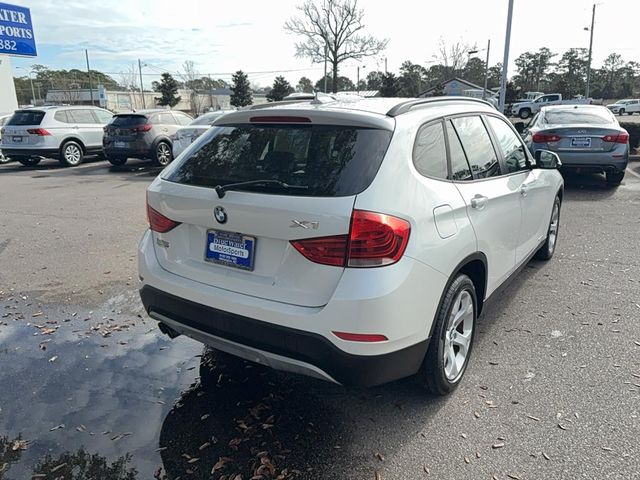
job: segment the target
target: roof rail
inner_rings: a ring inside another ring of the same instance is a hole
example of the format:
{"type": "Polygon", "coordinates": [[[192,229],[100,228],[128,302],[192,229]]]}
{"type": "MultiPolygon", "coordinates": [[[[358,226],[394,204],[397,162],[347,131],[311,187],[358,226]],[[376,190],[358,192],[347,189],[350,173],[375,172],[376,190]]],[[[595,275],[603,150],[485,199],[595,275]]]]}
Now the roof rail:
{"type": "Polygon", "coordinates": [[[447,102],[472,102],[481,103],[493,107],[493,105],[487,101],[470,97],[442,96],[444,97],[420,98],[416,98],[405,101],[396,105],[386,113],[387,116],[394,117],[408,112],[414,107],[432,103],[447,102]]]}

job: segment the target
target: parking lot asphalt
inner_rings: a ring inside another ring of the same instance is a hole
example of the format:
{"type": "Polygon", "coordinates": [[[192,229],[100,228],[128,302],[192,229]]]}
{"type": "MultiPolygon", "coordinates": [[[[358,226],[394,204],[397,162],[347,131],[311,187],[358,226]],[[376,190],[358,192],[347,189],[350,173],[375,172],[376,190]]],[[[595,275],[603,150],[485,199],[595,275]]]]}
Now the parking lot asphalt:
{"type": "Polygon", "coordinates": [[[290,478],[331,479],[640,479],[640,162],[634,162],[619,189],[606,188],[603,176],[567,176],[558,249],[550,263],[531,262],[496,301],[483,312],[469,370],[459,388],[448,397],[430,397],[411,378],[371,389],[347,388],[249,365],[239,370],[218,362],[202,345],[183,337],[170,341],[143,312],[137,296],[136,245],[145,227],[144,189],[160,169],[135,161],[120,169],[96,160],[69,170],[50,160],[32,169],[13,163],[0,165],[0,479],[71,478],[71,471],[87,473],[73,478],[127,479],[290,478]]]}

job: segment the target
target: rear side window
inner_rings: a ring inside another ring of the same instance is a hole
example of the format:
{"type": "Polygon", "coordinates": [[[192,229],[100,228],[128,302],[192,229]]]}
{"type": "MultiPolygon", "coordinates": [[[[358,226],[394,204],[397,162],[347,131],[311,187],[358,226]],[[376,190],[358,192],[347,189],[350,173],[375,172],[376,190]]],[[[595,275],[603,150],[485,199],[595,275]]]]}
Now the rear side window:
{"type": "Polygon", "coordinates": [[[481,179],[500,175],[501,173],[496,153],[494,149],[488,133],[479,115],[467,117],[454,118],[452,122],[460,140],[470,166],[474,179],[481,179]]]}
{"type": "Polygon", "coordinates": [[[368,187],[373,180],[381,164],[393,132],[379,129],[321,125],[266,125],[243,124],[213,128],[198,148],[168,175],[167,181],[212,188],[218,185],[255,180],[278,180],[296,188],[285,189],[276,185],[245,186],[244,190],[276,193],[281,195],[338,197],[358,194],[368,187]]]}
{"type": "Polygon", "coordinates": [[[54,119],[59,122],[65,123],[69,123],[69,120],[67,115],[67,111],[63,110],[59,111],[56,111],[54,115],[54,119]]]}
{"type": "Polygon", "coordinates": [[[153,116],[151,122],[152,124],[167,125],[175,125],[176,121],[171,113],[160,113],[153,116]]]}
{"type": "Polygon", "coordinates": [[[67,113],[70,123],[83,124],[95,124],[96,122],[93,116],[91,111],[87,109],[80,109],[76,110],[68,110],[67,113]]]}
{"type": "Polygon", "coordinates": [[[177,122],[178,125],[184,126],[189,125],[192,121],[192,119],[186,115],[177,112],[173,112],[173,116],[177,122]]]}
{"type": "Polygon", "coordinates": [[[120,127],[130,127],[145,124],[147,123],[147,117],[140,115],[115,115],[110,124],[111,126],[120,127]]]}
{"type": "Polygon", "coordinates": [[[470,167],[458,136],[450,121],[447,121],[447,134],[449,145],[449,152],[451,163],[451,179],[455,181],[468,181],[473,180],[470,167]]]}
{"type": "Polygon", "coordinates": [[[45,116],[45,112],[41,111],[18,111],[8,120],[7,125],[15,126],[28,125],[40,125],[42,120],[45,116]]]}
{"type": "Polygon", "coordinates": [[[441,179],[447,179],[447,162],[446,149],[443,128],[441,121],[433,124],[422,126],[417,135],[413,153],[413,160],[417,171],[421,174],[425,176],[441,179]]]}
{"type": "Polygon", "coordinates": [[[503,120],[492,116],[486,117],[496,137],[498,145],[502,152],[505,162],[507,173],[512,173],[524,170],[528,170],[528,160],[524,146],[519,137],[503,120]]]}
{"type": "Polygon", "coordinates": [[[102,110],[93,110],[93,113],[97,120],[96,123],[104,124],[108,123],[111,119],[112,118],[112,114],[110,112],[102,110]]]}

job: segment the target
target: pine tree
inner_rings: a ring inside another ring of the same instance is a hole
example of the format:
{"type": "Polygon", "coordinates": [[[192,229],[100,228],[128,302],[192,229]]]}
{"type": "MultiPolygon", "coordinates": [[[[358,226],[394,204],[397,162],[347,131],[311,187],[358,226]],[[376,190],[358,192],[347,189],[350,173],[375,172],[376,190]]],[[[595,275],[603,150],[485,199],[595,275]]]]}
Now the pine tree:
{"type": "Polygon", "coordinates": [[[168,73],[163,73],[161,76],[161,82],[153,84],[155,91],[161,93],[161,97],[156,99],[159,106],[168,106],[172,108],[180,102],[181,97],[177,95],[179,83],[168,73]]]}
{"type": "Polygon", "coordinates": [[[399,92],[398,79],[393,73],[389,72],[382,75],[381,84],[379,91],[381,97],[394,97],[398,96],[399,92]]]}
{"type": "Polygon", "coordinates": [[[286,96],[294,92],[294,90],[286,79],[282,75],[275,78],[272,88],[266,96],[269,101],[281,101],[286,96]]]}
{"type": "Polygon", "coordinates": [[[232,84],[231,89],[233,92],[230,100],[232,106],[241,107],[253,104],[248,77],[242,70],[238,70],[232,77],[232,84]]]}

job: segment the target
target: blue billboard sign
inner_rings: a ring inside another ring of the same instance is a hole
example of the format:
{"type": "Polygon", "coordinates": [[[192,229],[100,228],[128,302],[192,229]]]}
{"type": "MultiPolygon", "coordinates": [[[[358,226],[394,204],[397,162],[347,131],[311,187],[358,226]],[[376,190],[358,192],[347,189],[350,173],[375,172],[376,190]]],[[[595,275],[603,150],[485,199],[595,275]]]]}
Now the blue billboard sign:
{"type": "Polygon", "coordinates": [[[37,56],[35,40],[30,12],[29,8],[0,3],[0,54],[23,56],[37,56]]]}

